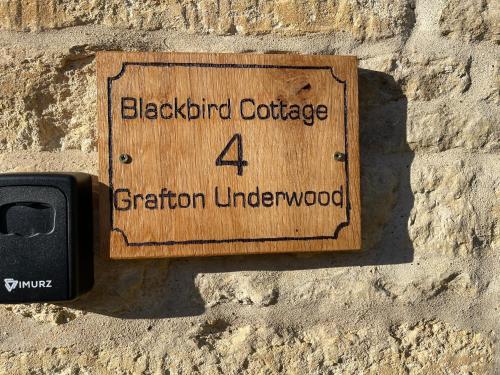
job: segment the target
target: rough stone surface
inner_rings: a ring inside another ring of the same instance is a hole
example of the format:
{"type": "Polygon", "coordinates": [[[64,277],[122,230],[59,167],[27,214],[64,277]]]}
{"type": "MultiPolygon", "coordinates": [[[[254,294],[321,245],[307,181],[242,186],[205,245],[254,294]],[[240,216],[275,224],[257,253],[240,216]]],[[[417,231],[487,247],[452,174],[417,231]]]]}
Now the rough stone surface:
{"type": "Polygon", "coordinates": [[[413,113],[408,124],[408,132],[407,139],[409,147],[413,150],[425,149],[438,151],[442,151],[460,147],[471,150],[479,150],[487,152],[500,150],[500,117],[499,113],[490,113],[474,106],[467,111],[459,110],[454,106],[444,102],[440,105],[417,105],[409,110],[413,113]]]}
{"type": "Polygon", "coordinates": [[[129,6],[123,6],[121,0],[101,1],[95,0],[82,2],[77,0],[62,1],[52,0],[4,0],[0,5],[0,29],[22,31],[36,31],[62,28],[81,25],[100,25],[143,30],[169,29],[199,33],[213,33],[222,35],[280,33],[294,35],[312,32],[349,32],[360,38],[385,38],[407,33],[413,22],[413,0],[399,0],[395,2],[388,0],[382,0],[375,3],[369,1],[337,0],[305,0],[255,1],[239,0],[163,1],[142,0],[130,2],[129,6]]]}
{"type": "Polygon", "coordinates": [[[443,252],[459,256],[463,256],[486,249],[492,240],[492,229],[498,224],[498,217],[482,213],[492,212],[494,202],[496,198],[492,192],[500,182],[500,170],[495,160],[483,160],[482,166],[478,167],[478,158],[458,158],[452,162],[441,160],[437,163],[424,157],[421,164],[416,166],[412,174],[412,191],[414,195],[415,203],[409,219],[409,234],[416,251],[428,249],[434,252],[443,252]],[[478,197],[469,187],[478,186],[484,186],[487,190],[482,197],[478,197]]]}
{"type": "Polygon", "coordinates": [[[482,374],[487,372],[492,356],[491,342],[485,335],[457,329],[439,321],[420,321],[415,324],[394,325],[381,337],[366,329],[352,333],[331,323],[302,329],[247,325],[235,327],[223,320],[207,320],[187,330],[183,348],[164,348],[147,352],[142,349],[133,350],[109,345],[82,352],[77,346],[52,348],[22,352],[9,351],[0,354],[0,371],[12,374],[43,373],[161,373],[165,368],[186,369],[180,373],[231,374],[279,373],[298,374],[317,374],[334,373],[351,374],[368,373],[372,374],[473,373],[482,374]]]}
{"type": "Polygon", "coordinates": [[[92,57],[76,55],[68,51],[64,53],[45,53],[41,51],[30,51],[19,49],[1,48],[0,53],[0,86],[2,90],[0,98],[0,151],[9,151],[26,149],[49,150],[73,148],[89,151],[95,149],[95,130],[90,126],[96,117],[96,109],[95,96],[96,92],[95,71],[92,57]]]}
{"type": "Polygon", "coordinates": [[[0,374],[460,374],[499,374],[498,338],[500,303],[500,74],[498,36],[498,0],[458,1],[408,0],[384,1],[112,1],[0,0],[0,171],[5,172],[52,171],[82,171],[97,175],[95,52],[101,50],[249,52],[274,53],[356,54],[360,60],[359,82],[362,164],[363,252],[344,254],[309,254],[136,261],[110,261],[95,257],[95,289],[73,303],[0,306],[0,374]]]}
{"type": "Polygon", "coordinates": [[[447,57],[439,57],[425,56],[421,54],[412,54],[407,57],[394,61],[397,66],[395,70],[395,75],[401,83],[405,94],[409,100],[429,100],[445,96],[453,96],[465,93],[469,88],[471,84],[471,80],[469,72],[471,59],[464,60],[447,57]]]}
{"type": "Polygon", "coordinates": [[[471,41],[480,41],[486,39],[500,41],[500,6],[497,0],[448,0],[440,16],[439,24],[442,35],[454,37],[471,41]]]}

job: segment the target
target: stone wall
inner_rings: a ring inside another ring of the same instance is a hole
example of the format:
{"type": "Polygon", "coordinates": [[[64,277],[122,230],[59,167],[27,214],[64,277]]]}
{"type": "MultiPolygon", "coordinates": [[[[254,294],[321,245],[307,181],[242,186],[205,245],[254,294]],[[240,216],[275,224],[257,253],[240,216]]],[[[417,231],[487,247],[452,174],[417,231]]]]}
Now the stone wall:
{"type": "Polygon", "coordinates": [[[197,374],[494,374],[500,371],[496,332],[500,321],[500,167],[499,54],[500,8],[498,0],[205,0],[197,1],[177,0],[0,0],[0,172],[76,170],[97,174],[95,51],[103,50],[182,51],[332,54],[354,54],[360,58],[360,88],[364,253],[287,255],[112,262],[96,258],[96,288],[77,302],[62,304],[7,305],[0,307],[0,374],[37,374],[197,374]]]}

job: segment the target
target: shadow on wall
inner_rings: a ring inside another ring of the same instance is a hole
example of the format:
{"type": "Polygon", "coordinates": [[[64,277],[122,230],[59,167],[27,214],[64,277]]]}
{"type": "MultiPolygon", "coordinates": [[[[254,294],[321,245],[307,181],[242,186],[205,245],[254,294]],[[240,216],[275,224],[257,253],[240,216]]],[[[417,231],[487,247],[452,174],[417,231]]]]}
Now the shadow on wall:
{"type": "Polygon", "coordinates": [[[406,143],[407,101],[401,89],[391,76],[379,72],[359,69],[359,79],[362,182],[362,210],[363,252],[259,255],[201,258],[111,261],[96,257],[95,264],[96,279],[94,289],[78,301],[65,305],[69,307],[124,318],[160,318],[201,315],[205,310],[205,304],[197,287],[197,278],[204,274],[246,271],[281,271],[396,264],[413,262],[413,248],[408,236],[408,223],[413,203],[413,196],[410,189],[410,168],[413,156],[406,143]]]}

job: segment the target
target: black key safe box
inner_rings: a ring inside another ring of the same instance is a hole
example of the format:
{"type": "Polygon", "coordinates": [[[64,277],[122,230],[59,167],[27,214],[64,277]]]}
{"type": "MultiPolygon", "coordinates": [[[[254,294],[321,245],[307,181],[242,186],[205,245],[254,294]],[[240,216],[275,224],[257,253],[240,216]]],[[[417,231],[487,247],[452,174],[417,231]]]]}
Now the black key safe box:
{"type": "Polygon", "coordinates": [[[90,175],[79,173],[64,174],[48,173],[0,175],[0,303],[42,302],[72,300],[92,287],[93,281],[92,230],[92,184],[90,175]]]}

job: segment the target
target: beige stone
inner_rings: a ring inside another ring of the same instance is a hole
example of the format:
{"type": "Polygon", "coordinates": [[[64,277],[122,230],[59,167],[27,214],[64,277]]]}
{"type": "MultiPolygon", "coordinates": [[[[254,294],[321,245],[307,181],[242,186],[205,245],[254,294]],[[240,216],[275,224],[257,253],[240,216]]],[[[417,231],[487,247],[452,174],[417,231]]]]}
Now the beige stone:
{"type": "Polygon", "coordinates": [[[498,42],[500,34],[500,6],[497,0],[449,0],[446,1],[439,20],[439,25],[442,35],[453,37],[470,41],[493,40],[498,42]]]}
{"type": "MultiPolygon", "coordinates": [[[[493,249],[499,249],[500,247],[500,189],[500,181],[497,181],[496,185],[493,187],[495,202],[489,213],[492,217],[496,218],[496,219],[493,225],[492,232],[493,232],[492,237],[492,243],[491,245],[493,249]]],[[[499,303],[500,305],[500,300],[499,303]]]]}
{"type": "Polygon", "coordinates": [[[481,99],[498,106],[500,103],[500,60],[496,59],[491,66],[491,70],[492,74],[488,78],[489,84],[485,91],[484,95],[481,95],[481,99]]]}
{"type": "Polygon", "coordinates": [[[92,0],[83,2],[75,1],[33,0],[9,0],[0,2],[0,28],[3,29],[21,31],[31,31],[51,29],[57,29],[66,27],[86,24],[90,23],[98,17],[100,0],[92,0]]]}
{"type": "Polygon", "coordinates": [[[23,31],[33,31],[55,29],[81,25],[103,25],[121,28],[148,30],[168,29],[204,33],[229,34],[249,34],[282,33],[293,35],[315,32],[348,32],[359,38],[386,38],[401,34],[408,34],[413,22],[412,2],[408,0],[389,1],[383,0],[376,3],[361,3],[351,0],[316,0],[298,1],[294,0],[264,1],[230,0],[216,1],[212,0],[190,1],[162,1],[143,0],[126,3],[119,1],[107,1],[95,0],[83,2],[73,0],[62,2],[54,0],[5,0],[0,5],[0,29],[23,31]]]}
{"type": "Polygon", "coordinates": [[[67,53],[31,51],[22,49],[5,49],[0,49],[0,68],[2,72],[0,79],[0,89],[2,93],[0,100],[0,151],[8,151],[28,149],[48,151],[66,149],[80,149],[86,151],[95,150],[96,144],[95,124],[96,112],[96,95],[95,70],[92,56],[85,55],[80,56],[67,53]]]}
{"type": "Polygon", "coordinates": [[[410,274],[399,277],[395,279],[388,276],[382,276],[376,280],[373,286],[381,294],[395,302],[404,305],[414,306],[424,301],[442,300],[455,296],[460,296],[462,306],[474,300],[479,294],[481,290],[478,280],[466,272],[459,270],[452,270],[436,261],[432,261],[434,273],[430,275],[424,270],[415,270],[410,274]]]}
{"type": "Polygon", "coordinates": [[[434,321],[423,321],[414,325],[404,324],[393,328],[393,336],[399,343],[399,351],[405,355],[404,363],[409,374],[431,373],[435,374],[454,373],[488,373],[489,369],[488,363],[491,358],[492,352],[491,345],[483,335],[464,330],[457,330],[445,323],[434,321]]]}
{"type": "Polygon", "coordinates": [[[421,100],[426,101],[441,97],[456,97],[461,95],[468,90],[471,84],[470,71],[471,59],[461,59],[446,57],[424,55],[416,53],[402,59],[395,63],[399,66],[396,70],[396,76],[409,100],[421,100]]]}
{"type": "Polygon", "coordinates": [[[472,160],[465,161],[459,159],[454,161],[437,163],[425,158],[417,162],[412,170],[411,183],[414,196],[414,202],[409,221],[409,234],[416,252],[435,253],[462,256],[469,256],[487,247],[493,240],[491,230],[498,221],[498,217],[490,216],[482,206],[486,204],[490,210],[494,201],[485,201],[484,197],[479,197],[470,192],[470,187],[480,184],[492,187],[498,184],[498,166],[493,162],[483,169],[477,167],[476,162],[472,160]]]}
{"type": "Polygon", "coordinates": [[[7,305],[3,308],[7,311],[10,311],[24,318],[34,319],[39,322],[48,323],[55,325],[65,324],[84,314],[84,312],[51,304],[36,304],[18,305],[15,304],[11,305],[7,305]]]}
{"type": "Polygon", "coordinates": [[[381,338],[365,329],[351,332],[331,324],[324,326],[313,326],[305,330],[289,327],[256,326],[250,325],[234,327],[221,320],[205,321],[190,332],[190,338],[184,344],[184,349],[169,346],[162,352],[151,351],[143,353],[138,349],[127,349],[114,346],[98,348],[90,351],[83,351],[73,347],[66,347],[24,352],[0,352],[0,373],[21,374],[31,371],[41,374],[54,373],[97,373],[102,374],[125,373],[176,373],[211,374],[228,373],[251,374],[259,373],[318,374],[337,372],[344,374],[394,374],[431,372],[435,374],[456,373],[485,373],[491,369],[492,344],[489,338],[480,333],[459,329],[440,321],[421,321],[414,324],[396,324],[388,331],[379,333],[382,338],[381,342],[374,345],[381,338]]]}
{"type": "Polygon", "coordinates": [[[97,175],[97,152],[85,152],[78,150],[65,150],[65,152],[35,152],[37,153],[23,151],[5,152],[0,153],[0,163],[3,172],[15,173],[32,172],[57,171],[64,172],[79,171],[95,175],[97,175]]]}
{"type": "Polygon", "coordinates": [[[247,305],[268,306],[276,303],[279,297],[276,277],[273,275],[248,274],[230,275],[214,275],[200,274],[196,276],[195,284],[207,307],[212,307],[220,304],[229,303],[235,303],[243,305],[247,305]]]}
{"type": "Polygon", "coordinates": [[[407,136],[409,147],[413,150],[423,150],[442,151],[459,147],[467,150],[500,151],[500,129],[498,125],[500,121],[500,113],[491,108],[485,107],[480,108],[476,107],[464,109],[460,103],[446,103],[436,106],[424,106],[416,105],[410,109],[407,136]]]}

